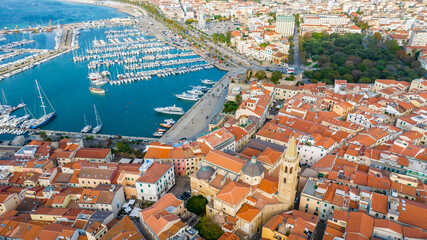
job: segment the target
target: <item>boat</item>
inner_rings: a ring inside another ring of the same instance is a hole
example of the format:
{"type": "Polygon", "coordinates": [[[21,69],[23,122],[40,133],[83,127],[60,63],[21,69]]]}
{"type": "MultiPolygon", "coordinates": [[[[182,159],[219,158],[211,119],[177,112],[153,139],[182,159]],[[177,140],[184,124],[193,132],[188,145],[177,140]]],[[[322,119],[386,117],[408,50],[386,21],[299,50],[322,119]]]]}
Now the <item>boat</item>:
{"type": "Polygon", "coordinates": [[[158,127],[157,132],[166,132],[168,130],[159,128],[158,127]]]}
{"type": "Polygon", "coordinates": [[[0,41],[5,41],[7,39],[2,35],[0,35],[0,41]]]}
{"type": "Polygon", "coordinates": [[[201,81],[203,84],[208,85],[213,85],[215,82],[209,79],[205,79],[201,81]]]}
{"type": "Polygon", "coordinates": [[[184,115],[184,112],[182,108],[180,107],[176,107],[174,104],[173,106],[163,107],[154,108],[155,111],[161,113],[165,114],[178,115],[184,115]]]}
{"type": "Polygon", "coordinates": [[[176,94],[175,96],[180,99],[184,100],[193,101],[197,101],[201,98],[198,97],[198,95],[189,94],[184,92],[185,93],[180,94],[176,94]]]}
{"type": "Polygon", "coordinates": [[[92,125],[88,124],[87,125],[86,119],[84,114],[84,127],[81,131],[82,133],[86,133],[88,132],[92,129],[92,125]]]}
{"type": "Polygon", "coordinates": [[[89,73],[89,74],[88,78],[92,81],[94,81],[102,78],[101,74],[97,73],[89,73]]]}
{"type": "Polygon", "coordinates": [[[99,132],[102,128],[102,122],[98,113],[96,109],[96,107],[94,104],[94,108],[96,120],[97,125],[95,127],[92,131],[93,134],[95,134],[99,132]]]}
{"type": "Polygon", "coordinates": [[[90,92],[97,94],[105,94],[105,89],[94,87],[89,87],[90,92]]]}
{"type": "Polygon", "coordinates": [[[89,74],[88,78],[90,79],[92,84],[99,86],[103,85],[107,83],[108,83],[108,79],[106,77],[107,72],[109,74],[108,70],[101,73],[101,74],[97,72],[89,73],[89,74]]]}
{"type": "Polygon", "coordinates": [[[160,123],[160,126],[167,128],[171,128],[173,125],[169,123],[160,123]]]}
{"type": "Polygon", "coordinates": [[[171,119],[166,119],[163,121],[169,124],[173,124],[172,125],[176,123],[175,120],[171,119]]]}
{"type": "Polygon", "coordinates": [[[156,132],[152,135],[155,137],[159,137],[163,136],[164,133],[162,132],[156,132]]]}
{"type": "Polygon", "coordinates": [[[41,104],[41,108],[42,108],[44,113],[41,117],[37,119],[33,119],[33,120],[30,125],[30,128],[33,129],[38,128],[46,124],[54,117],[55,113],[55,111],[49,100],[45,94],[43,90],[39,84],[37,80],[35,80],[36,85],[38,92],[41,104]],[[44,96],[52,110],[49,114],[46,110],[46,106],[43,100],[44,96]]]}
{"type": "Polygon", "coordinates": [[[204,94],[203,91],[197,89],[194,89],[187,91],[189,94],[196,95],[200,95],[204,94]]]}
{"type": "Polygon", "coordinates": [[[199,90],[203,92],[207,92],[210,88],[209,88],[205,86],[193,86],[193,89],[195,89],[199,90]]]}

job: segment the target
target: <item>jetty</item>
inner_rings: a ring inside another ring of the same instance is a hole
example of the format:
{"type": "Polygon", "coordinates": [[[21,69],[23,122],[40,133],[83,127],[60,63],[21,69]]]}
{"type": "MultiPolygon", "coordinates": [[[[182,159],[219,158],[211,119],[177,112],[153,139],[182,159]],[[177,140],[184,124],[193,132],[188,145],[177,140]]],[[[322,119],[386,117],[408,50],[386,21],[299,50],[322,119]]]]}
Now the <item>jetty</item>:
{"type": "Polygon", "coordinates": [[[207,131],[209,124],[215,115],[219,113],[225,103],[228,92],[230,78],[236,77],[237,75],[242,73],[242,70],[235,70],[227,73],[195,104],[167,131],[165,135],[160,138],[160,142],[170,144],[177,141],[182,138],[186,138],[189,140],[193,140],[203,133],[207,131]]]}
{"type": "MultiPolygon", "coordinates": [[[[128,136],[117,135],[101,134],[83,133],[79,132],[61,131],[54,130],[32,129],[25,129],[28,133],[33,134],[37,134],[41,132],[45,132],[47,136],[53,136],[51,135],[66,137],[82,138],[91,137],[98,140],[115,139],[119,138],[125,140],[140,141],[148,143],[159,141],[159,139],[155,138],[142,137],[128,136]]],[[[18,130],[22,128],[0,128],[3,129],[18,130]]]]}

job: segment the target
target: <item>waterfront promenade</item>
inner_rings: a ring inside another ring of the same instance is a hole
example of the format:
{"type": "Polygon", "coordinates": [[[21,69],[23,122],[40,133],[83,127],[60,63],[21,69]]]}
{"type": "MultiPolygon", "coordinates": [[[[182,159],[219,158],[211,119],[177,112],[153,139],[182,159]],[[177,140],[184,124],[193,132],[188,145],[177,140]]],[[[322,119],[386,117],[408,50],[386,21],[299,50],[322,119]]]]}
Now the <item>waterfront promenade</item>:
{"type": "MultiPolygon", "coordinates": [[[[83,133],[79,132],[61,131],[51,130],[29,129],[25,129],[31,134],[38,134],[41,132],[45,132],[48,137],[51,136],[56,135],[54,136],[71,137],[79,138],[92,137],[97,140],[110,139],[116,139],[129,140],[140,141],[149,143],[157,141],[159,141],[159,139],[155,138],[142,137],[126,136],[117,135],[101,134],[83,133]]],[[[17,128],[2,128],[5,129],[19,129],[17,128]]]]}
{"type": "Polygon", "coordinates": [[[193,140],[208,130],[209,124],[215,115],[219,113],[225,103],[228,92],[229,82],[230,78],[236,77],[237,75],[242,73],[241,70],[236,70],[229,72],[220,79],[203,97],[186,112],[172,128],[168,130],[164,136],[160,140],[160,142],[168,143],[172,143],[182,138],[185,138],[189,140],[193,140]]]}

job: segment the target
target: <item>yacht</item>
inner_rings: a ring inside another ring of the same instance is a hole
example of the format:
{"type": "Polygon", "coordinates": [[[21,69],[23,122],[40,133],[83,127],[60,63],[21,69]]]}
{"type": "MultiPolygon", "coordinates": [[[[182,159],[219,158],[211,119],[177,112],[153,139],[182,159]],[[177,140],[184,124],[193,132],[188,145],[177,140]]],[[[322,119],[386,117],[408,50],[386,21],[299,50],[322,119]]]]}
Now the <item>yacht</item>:
{"type": "Polygon", "coordinates": [[[197,89],[194,89],[187,91],[189,94],[196,95],[200,95],[204,94],[203,91],[197,89]]]}
{"type": "Polygon", "coordinates": [[[96,120],[97,125],[95,127],[92,131],[93,134],[95,134],[99,132],[102,128],[102,122],[98,113],[95,105],[94,104],[94,108],[96,120]]]}
{"type": "Polygon", "coordinates": [[[184,112],[182,108],[181,107],[177,107],[174,105],[172,106],[164,107],[160,107],[153,109],[157,112],[165,114],[178,115],[184,115],[184,112]]]}
{"type": "Polygon", "coordinates": [[[204,79],[206,80],[202,80],[202,83],[206,85],[213,85],[215,82],[209,79],[204,79]]]}
{"type": "Polygon", "coordinates": [[[36,85],[41,103],[41,108],[43,109],[44,115],[37,119],[33,119],[33,120],[30,126],[33,129],[38,128],[46,124],[54,117],[55,113],[55,111],[53,107],[42,89],[39,84],[37,80],[36,81],[36,85]],[[45,97],[52,111],[49,114],[46,110],[46,106],[43,100],[45,97]]]}
{"type": "Polygon", "coordinates": [[[172,125],[176,123],[175,120],[171,119],[166,119],[163,121],[169,124],[173,124],[172,125]]]}
{"type": "Polygon", "coordinates": [[[86,119],[84,114],[84,127],[81,131],[82,133],[86,133],[88,132],[92,129],[92,125],[88,124],[87,125],[86,119]]]}
{"type": "Polygon", "coordinates": [[[180,99],[184,100],[193,101],[198,101],[199,99],[198,95],[189,94],[184,92],[185,93],[180,94],[176,94],[175,96],[180,99]]]}
{"type": "Polygon", "coordinates": [[[158,132],[158,131],[154,133],[153,136],[155,137],[159,137],[163,136],[164,133],[162,132],[158,132]]]}

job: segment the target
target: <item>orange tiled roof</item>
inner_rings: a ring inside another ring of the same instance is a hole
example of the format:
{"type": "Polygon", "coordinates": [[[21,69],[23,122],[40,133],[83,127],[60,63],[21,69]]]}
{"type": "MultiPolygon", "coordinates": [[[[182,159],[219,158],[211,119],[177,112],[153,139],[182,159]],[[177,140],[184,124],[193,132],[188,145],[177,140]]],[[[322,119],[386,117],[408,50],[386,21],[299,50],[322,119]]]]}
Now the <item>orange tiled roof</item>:
{"type": "Polygon", "coordinates": [[[250,192],[250,188],[244,184],[233,181],[231,181],[220,191],[217,193],[216,197],[221,200],[229,204],[234,206],[236,205],[243,200],[246,195],[250,192]]]}

